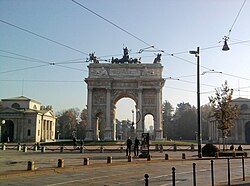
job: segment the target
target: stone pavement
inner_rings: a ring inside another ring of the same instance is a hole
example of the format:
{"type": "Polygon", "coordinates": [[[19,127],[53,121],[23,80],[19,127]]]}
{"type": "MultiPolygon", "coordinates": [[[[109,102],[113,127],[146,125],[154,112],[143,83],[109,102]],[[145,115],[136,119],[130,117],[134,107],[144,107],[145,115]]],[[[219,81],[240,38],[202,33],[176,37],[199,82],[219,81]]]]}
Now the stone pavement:
{"type": "MultiPolygon", "coordinates": [[[[107,167],[107,157],[112,157],[113,162],[111,166],[123,165],[127,164],[128,160],[126,156],[125,157],[125,152],[121,153],[118,152],[114,153],[105,152],[101,153],[100,152],[90,153],[79,153],[79,151],[56,152],[52,151],[47,151],[43,153],[40,151],[36,151],[28,150],[27,152],[12,150],[6,150],[4,151],[0,150],[0,182],[6,179],[11,179],[17,177],[27,176],[32,175],[38,173],[45,174],[49,174],[49,172],[58,171],[66,171],[77,170],[81,171],[80,168],[83,163],[83,158],[89,158],[91,167],[107,167]],[[27,171],[28,161],[34,161],[35,165],[35,171],[27,171]],[[64,159],[65,167],[64,169],[57,168],[58,164],[58,159],[64,159]]],[[[197,160],[197,152],[185,151],[164,151],[164,153],[156,152],[151,152],[152,157],[152,161],[150,163],[159,162],[165,159],[165,154],[168,154],[169,160],[174,161],[183,161],[183,152],[185,155],[186,161],[203,161],[201,160],[197,160]]],[[[250,185],[250,173],[246,171],[246,181],[243,182],[241,178],[231,180],[231,185],[250,185]]],[[[146,159],[137,159],[137,158],[133,160],[138,164],[143,163],[141,164],[149,163],[146,159]]],[[[220,185],[227,185],[227,181],[219,184],[220,185]]]]}

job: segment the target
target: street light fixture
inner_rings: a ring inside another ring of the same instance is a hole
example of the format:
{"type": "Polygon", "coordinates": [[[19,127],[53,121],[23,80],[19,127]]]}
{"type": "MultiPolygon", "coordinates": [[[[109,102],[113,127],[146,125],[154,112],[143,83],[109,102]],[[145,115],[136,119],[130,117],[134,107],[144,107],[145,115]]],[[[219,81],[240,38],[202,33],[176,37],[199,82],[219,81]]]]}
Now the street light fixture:
{"type": "Polygon", "coordinates": [[[229,38],[229,37],[226,36],[222,39],[224,40],[224,44],[222,49],[223,51],[227,51],[231,49],[229,47],[227,43],[227,42],[229,38]]]}
{"type": "Polygon", "coordinates": [[[201,120],[200,103],[200,59],[199,52],[199,48],[198,46],[196,51],[189,51],[190,54],[194,54],[197,59],[197,121],[198,137],[197,135],[198,139],[198,157],[201,158],[202,158],[202,147],[201,149],[202,143],[202,139],[201,124],[201,120]]]}

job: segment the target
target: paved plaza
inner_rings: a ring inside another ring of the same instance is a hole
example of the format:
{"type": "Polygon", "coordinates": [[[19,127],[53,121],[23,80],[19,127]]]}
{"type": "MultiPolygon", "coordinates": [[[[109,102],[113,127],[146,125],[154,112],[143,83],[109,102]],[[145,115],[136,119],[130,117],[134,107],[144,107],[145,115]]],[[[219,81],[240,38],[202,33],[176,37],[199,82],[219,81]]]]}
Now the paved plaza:
{"type": "MultiPolygon", "coordinates": [[[[113,153],[105,152],[81,153],[78,151],[66,151],[62,152],[56,151],[47,151],[45,152],[28,150],[27,152],[12,150],[0,150],[0,185],[46,185],[50,186],[63,185],[89,185],[98,186],[119,185],[134,186],[145,185],[144,177],[145,173],[149,175],[149,186],[164,186],[173,184],[172,176],[173,176],[172,168],[175,167],[175,181],[176,185],[193,185],[194,179],[193,169],[195,164],[195,175],[196,185],[211,185],[211,159],[205,158],[197,159],[197,152],[185,151],[165,151],[162,153],[154,151],[150,153],[152,157],[151,162],[146,159],[133,158],[132,162],[128,162],[128,158],[125,156],[125,152],[117,152],[113,153]],[[34,161],[34,171],[27,171],[28,161],[34,161]],[[64,159],[64,168],[58,168],[58,159],[64,159]],[[89,165],[83,165],[84,158],[89,158],[89,165]],[[112,157],[112,164],[107,163],[107,157],[112,157]],[[166,153],[169,159],[165,160],[166,153]],[[183,159],[183,152],[185,155],[185,159],[183,159]]],[[[242,158],[232,158],[230,161],[230,179],[231,185],[250,185],[250,159],[245,158],[245,173],[246,181],[242,181],[242,158]]],[[[215,185],[228,185],[228,168],[227,159],[223,158],[213,159],[214,163],[214,175],[215,185]]]]}

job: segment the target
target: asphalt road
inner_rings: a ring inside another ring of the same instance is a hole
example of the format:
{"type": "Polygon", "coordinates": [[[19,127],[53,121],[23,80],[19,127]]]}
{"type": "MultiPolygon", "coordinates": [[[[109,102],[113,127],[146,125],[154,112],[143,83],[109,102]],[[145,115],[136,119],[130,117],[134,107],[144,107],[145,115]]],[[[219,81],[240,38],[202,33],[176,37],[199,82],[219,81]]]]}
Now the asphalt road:
{"type": "MultiPolygon", "coordinates": [[[[127,162],[127,157],[122,153],[88,153],[64,152],[66,153],[52,152],[43,153],[35,152],[18,152],[9,150],[7,151],[0,151],[0,185],[45,185],[50,186],[63,185],[106,186],[115,185],[134,186],[145,185],[144,177],[145,173],[149,175],[149,186],[164,186],[173,184],[172,173],[172,168],[175,167],[175,185],[188,186],[194,185],[194,162],[195,164],[195,177],[196,185],[212,185],[211,178],[211,160],[207,159],[197,160],[196,156],[197,152],[167,152],[161,153],[152,151],[151,155],[153,156],[151,162],[146,159],[135,159],[131,162],[127,162]],[[27,171],[27,161],[35,161],[35,171],[27,171]],[[65,159],[65,168],[57,168],[57,162],[59,158],[65,159]],[[90,157],[90,165],[83,167],[83,157],[90,157]],[[107,164],[107,156],[112,156],[113,160],[112,164],[107,164]],[[169,153],[169,160],[164,160],[164,154],[169,153]],[[182,160],[182,153],[186,154],[186,160],[182,160]]],[[[246,181],[242,183],[242,159],[230,159],[230,178],[231,185],[238,184],[250,185],[250,163],[250,159],[245,158],[245,171],[246,181]]],[[[228,159],[214,159],[214,175],[215,185],[227,185],[228,181],[228,159]]]]}

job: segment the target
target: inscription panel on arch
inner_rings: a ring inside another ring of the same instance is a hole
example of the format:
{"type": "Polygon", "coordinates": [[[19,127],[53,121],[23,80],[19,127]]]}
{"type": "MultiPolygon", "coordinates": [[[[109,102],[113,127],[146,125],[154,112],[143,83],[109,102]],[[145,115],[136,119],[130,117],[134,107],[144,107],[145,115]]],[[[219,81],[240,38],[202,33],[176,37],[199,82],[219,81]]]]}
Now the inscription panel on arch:
{"type": "Polygon", "coordinates": [[[132,77],[136,76],[140,76],[140,71],[137,69],[121,68],[117,69],[117,68],[113,69],[110,69],[110,74],[111,78],[113,76],[117,77],[117,76],[121,77],[125,77],[132,76],[132,77]]]}
{"type": "Polygon", "coordinates": [[[130,89],[136,89],[138,87],[138,83],[136,82],[114,82],[113,81],[112,86],[114,89],[120,89],[118,88],[125,89],[123,88],[130,89]]]}

